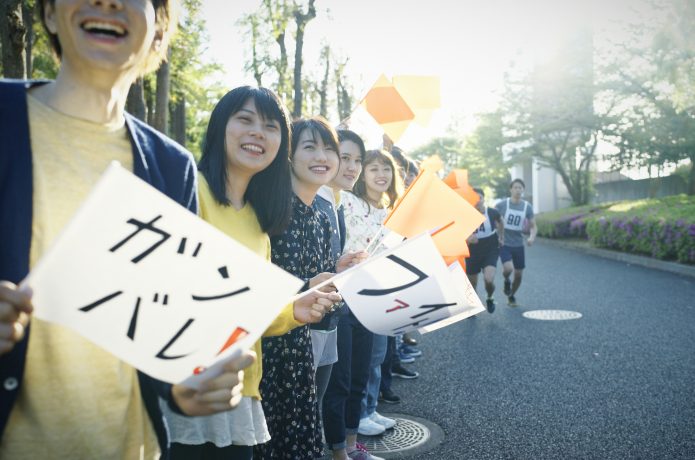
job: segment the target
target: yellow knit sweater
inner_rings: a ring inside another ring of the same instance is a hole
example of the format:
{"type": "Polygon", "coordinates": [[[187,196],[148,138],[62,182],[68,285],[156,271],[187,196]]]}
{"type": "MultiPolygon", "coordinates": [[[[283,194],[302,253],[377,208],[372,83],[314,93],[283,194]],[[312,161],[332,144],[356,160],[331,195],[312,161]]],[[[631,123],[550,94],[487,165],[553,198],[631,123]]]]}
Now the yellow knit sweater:
{"type": "MultiPolygon", "coordinates": [[[[200,216],[205,220],[226,234],[267,260],[270,261],[271,253],[270,239],[266,233],[262,231],[254,210],[248,202],[240,211],[231,206],[224,206],[217,202],[211,192],[208,184],[203,175],[199,173],[198,177],[199,183],[200,216]]],[[[262,349],[260,340],[254,344],[253,349],[257,355],[257,361],[245,370],[243,395],[260,399],[259,386],[262,375],[262,349]]],[[[263,336],[274,336],[281,335],[302,324],[294,319],[293,308],[291,303],[284,308],[278,316],[265,332],[263,336]]]]}

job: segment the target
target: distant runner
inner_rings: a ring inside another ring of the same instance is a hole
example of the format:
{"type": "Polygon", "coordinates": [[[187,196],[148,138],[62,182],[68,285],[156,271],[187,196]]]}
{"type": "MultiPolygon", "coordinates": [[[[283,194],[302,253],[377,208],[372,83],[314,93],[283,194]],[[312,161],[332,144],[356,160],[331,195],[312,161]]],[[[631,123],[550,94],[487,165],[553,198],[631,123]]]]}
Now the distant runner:
{"type": "Polygon", "coordinates": [[[475,208],[485,216],[485,220],[481,225],[468,239],[470,255],[466,262],[467,275],[473,287],[477,288],[478,275],[482,270],[487,294],[486,306],[489,313],[495,312],[495,305],[493,294],[495,289],[494,280],[498,258],[500,253],[500,246],[504,241],[504,225],[499,212],[494,208],[486,207],[483,190],[475,187],[480,199],[475,208]]]}
{"type": "Polygon", "coordinates": [[[527,224],[530,234],[526,242],[530,246],[534,243],[537,231],[532,205],[521,198],[525,189],[525,183],[520,179],[514,179],[510,185],[510,197],[497,203],[496,208],[503,217],[504,227],[504,244],[500,250],[500,258],[503,264],[504,292],[508,297],[508,306],[513,307],[518,306],[515,295],[521,283],[525,261],[524,240],[522,232],[527,224]],[[509,278],[514,271],[513,283],[509,278]]]}

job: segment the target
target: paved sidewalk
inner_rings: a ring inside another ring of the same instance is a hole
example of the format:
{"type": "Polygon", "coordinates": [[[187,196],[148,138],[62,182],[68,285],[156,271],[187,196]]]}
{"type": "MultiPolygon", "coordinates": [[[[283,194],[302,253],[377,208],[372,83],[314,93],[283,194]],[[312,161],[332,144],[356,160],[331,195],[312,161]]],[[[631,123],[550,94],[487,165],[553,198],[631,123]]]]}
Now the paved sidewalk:
{"type": "Polygon", "coordinates": [[[669,272],[689,277],[695,278],[695,266],[687,265],[674,262],[665,261],[649,257],[593,247],[588,241],[573,239],[552,239],[537,237],[538,243],[554,246],[562,247],[609,259],[669,272]]]}

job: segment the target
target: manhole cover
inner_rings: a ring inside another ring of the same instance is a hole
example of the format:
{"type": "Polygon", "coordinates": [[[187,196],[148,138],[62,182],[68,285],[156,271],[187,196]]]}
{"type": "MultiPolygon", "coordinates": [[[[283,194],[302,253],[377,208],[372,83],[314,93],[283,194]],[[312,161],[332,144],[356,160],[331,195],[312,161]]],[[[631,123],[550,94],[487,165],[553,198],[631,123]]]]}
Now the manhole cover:
{"type": "Polygon", "coordinates": [[[413,420],[397,417],[393,417],[397,422],[396,426],[392,429],[386,431],[382,436],[364,436],[358,435],[358,442],[364,444],[367,450],[376,454],[382,454],[392,452],[398,452],[413,449],[424,444],[431,438],[431,430],[426,426],[413,420]]]}
{"type": "Polygon", "coordinates": [[[578,319],[582,317],[581,313],[572,311],[562,310],[533,310],[531,311],[527,311],[522,314],[526,318],[538,320],[565,320],[578,319]]]}

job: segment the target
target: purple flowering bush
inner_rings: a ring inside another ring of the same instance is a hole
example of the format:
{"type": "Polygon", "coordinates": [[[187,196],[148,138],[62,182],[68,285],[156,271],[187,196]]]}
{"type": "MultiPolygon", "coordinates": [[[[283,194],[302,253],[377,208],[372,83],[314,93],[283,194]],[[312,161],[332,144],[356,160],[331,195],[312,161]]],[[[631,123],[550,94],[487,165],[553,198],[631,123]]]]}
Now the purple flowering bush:
{"type": "Polygon", "coordinates": [[[577,207],[567,208],[556,211],[539,214],[535,217],[539,236],[550,238],[587,238],[586,227],[586,219],[599,214],[611,204],[602,204],[600,205],[589,205],[577,207]]]}
{"type": "Polygon", "coordinates": [[[539,236],[550,238],[575,238],[586,239],[594,246],[645,255],[665,260],[674,260],[682,263],[695,264],[695,196],[676,195],[669,197],[574,207],[537,215],[536,220],[539,236]]]}
{"type": "Polygon", "coordinates": [[[586,223],[586,233],[589,240],[595,246],[646,255],[665,260],[675,260],[682,263],[695,264],[695,196],[677,195],[658,199],[652,199],[617,203],[603,211],[600,215],[588,219],[586,223]]]}

